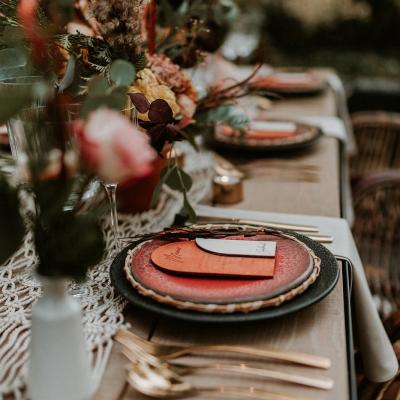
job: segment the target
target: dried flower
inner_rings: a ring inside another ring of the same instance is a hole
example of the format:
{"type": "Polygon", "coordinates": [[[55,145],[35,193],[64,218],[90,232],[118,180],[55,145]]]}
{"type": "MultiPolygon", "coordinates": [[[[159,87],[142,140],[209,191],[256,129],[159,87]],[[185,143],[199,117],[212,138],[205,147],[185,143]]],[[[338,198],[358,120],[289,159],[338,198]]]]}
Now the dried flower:
{"type": "MultiPolygon", "coordinates": [[[[158,99],[162,99],[166,101],[171,108],[175,117],[181,110],[177,102],[175,94],[169,87],[163,84],[160,84],[153,72],[150,69],[146,68],[137,73],[137,78],[134,84],[129,89],[129,93],[142,93],[150,103],[158,99]]],[[[139,118],[144,120],[148,120],[147,115],[141,114],[140,113],[139,118]]]]}
{"type": "Polygon", "coordinates": [[[90,9],[98,24],[100,33],[106,42],[112,46],[120,46],[123,48],[132,50],[132,55],[139,55],[142,51],[142,31],[141,29],[144,0],[92,0],[90,4],[90,9]]]}
{"type": "Polygon", "coordinates": [[[184,94],[194,101],[196,101],[197,95],[196,91],[189,76],[177,65],[172,62],[171,59],[162,54],[155,54],[149,55],[148,53],[147,57],[149,66],[152,71],[160,82],[171,88],[176,94],[184,94]]]}

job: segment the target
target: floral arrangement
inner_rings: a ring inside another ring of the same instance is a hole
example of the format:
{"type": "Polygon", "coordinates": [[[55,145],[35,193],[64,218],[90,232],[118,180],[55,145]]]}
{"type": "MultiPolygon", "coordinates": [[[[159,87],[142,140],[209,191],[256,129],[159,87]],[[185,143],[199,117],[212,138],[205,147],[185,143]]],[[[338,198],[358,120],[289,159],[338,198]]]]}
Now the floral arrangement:
{"type": "Polygon", "coordinates": [[[53,42],[48,40],[48,34],[56,32],[60,22],[68,17],[70,9],[63,1],[53,1],[40,11],[47,16],[47,29],[42,28],[38,15],[38,2],[23,0],[18,3],[16,17],[30,50],[31,64],[37,71],[43,69],[41,77],[31,84],[17,85],[0,91],[0,125],[16,114],[23,125],[23,153],[19,156],[14,180],[0,174],[0,212],[2,219],[0,230],[0,263],[4,262],[21,245],[27,227],[33,232],[36,251],[39,259],[37,270],[39,274],[50,277],[69,277],[77,280],[84,279],[87,269],[101,260],[105,245],[98,217],[101,210],[95,209],[85,212],[80,211],[82,197],[95,176],[105,181],[122,182],[140,179],[151,171],[151,162],[157,154],[150,145],[149,140],[120,110],[122,95],[135,78],[133,66],[123,60],[116,60],[110,67],[108,82],[100,78],[90,83],[90,94],[83,105],[82,117],[69,118],[70,97],[55,87],[50,70],[43,65],[52,65],[53,42]],[[34,206],[28,213],[22,203],[25,197],[34,201],[34,206]],[[30,107],[33,100],[40,101],[41,106],[30,107]]]}
{"type": "MultiPolygon", "coordinates": [[[[214,0],[210,2],[195,0],[185,0],[173,2],[151,0],[146,3],[142,0],[74,0],[72,15],[69,9],[69,18],[59,22],[59,26],[65,26],[65,32],[54,30],[49,23],[49,11],[37,7],[36,15],[39,25],[48,32],[47,38],[51,52],[49,63],[59,75],[58,86],[59,90],[83,101],[82,114],[85,118],[92,111],[104,106],[120,110],[135,107],[138,112],[138,123],[141,129],[148,134],[153,147],[161,156],[166,147],[180,140],[187,140],[196,148],[194,137],[199,134],[210,135],[216,123],[221,122],[241,131],[248,122],[244,115],[238,114],[234,106],[237,99],[244,95],[261,93],[251,82],[252,75],[247,79],[229,86],[223,81],[210,88],[205,96],[200,97],[183,67],[192,66],[201,61],[207,48],[201,40],[211,33],[210,25],[225,25],[233,21],[237,13],[237,7],[229,0],[214,0]]],[[[156,202],[161,185],[165,184],[183,193],[184,203],[192,220],[196,217],[186,196],[192,184],[190,176],[175,163],[169,162],[161,173],[159,183],[154,192],[152,205],[156,202]]],[[[0,25],[16,28],[22,26],[11,3],[0,0],[0,25]]],[[[30,46],[33,56],[38,50],[33,39],[30,46]]]]}

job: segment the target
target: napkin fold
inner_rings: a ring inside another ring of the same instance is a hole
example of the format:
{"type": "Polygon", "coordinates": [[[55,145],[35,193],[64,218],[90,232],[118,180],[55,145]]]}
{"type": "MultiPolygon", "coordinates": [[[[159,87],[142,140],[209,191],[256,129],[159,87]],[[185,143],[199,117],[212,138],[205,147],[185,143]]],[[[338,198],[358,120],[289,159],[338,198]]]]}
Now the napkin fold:
{"type": "Polygon", "coordinates": [[[348,138],[346,128],[343,122],[340,118],[336,117],[322,116],[309,116],[305,117],[300,117],[296,118],[296,121],[301,122],[319,127],[325,136],[332,137],[341,141],[347,145],[348,138]]]}
{"type": "Polygon", "coordinates": [[[383,326],[372,297],[365,275],[362,263],[349,226],[345,219],[328,217],[293,214],[274,213],[212,207],[197,205],[194,210],[199,217],[208,217],[234,219],[251,219],[261,221],[270,221],[284,223],[315,225],[325,234],[335,237],[333,243],[324,245],[335,255],[349,258],[353,266],[353,287],[356,319],[359,343],[366,376],[373,382],[386,382],[395,376],[398,370],[398,362],[392,346],[383,326]]]}

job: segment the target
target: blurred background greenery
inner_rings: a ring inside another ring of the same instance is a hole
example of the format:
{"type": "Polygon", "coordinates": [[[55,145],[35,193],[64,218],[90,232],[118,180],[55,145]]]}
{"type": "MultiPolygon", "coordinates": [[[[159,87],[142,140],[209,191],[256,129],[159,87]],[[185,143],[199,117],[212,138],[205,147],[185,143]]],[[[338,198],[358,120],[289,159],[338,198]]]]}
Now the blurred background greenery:
{"type": "MultiPolygon", "coordinates": [[[[248,36],[252,34],[256,39],[257,44],[250,53],[238,55],[236,61],[243,63],[265,62],[274,66],[295,67],[327,67],[335,69],[344,81],[350,93],[357,97],[360,92],[363,96],[364,109],[382,108],[394,111],[400,111],[400,0],[238,0],[242,12],[234,27],[248,36]]],[[[350,107],[358,108],[357,104],[353,105],[350,98],[350,107]]]]}

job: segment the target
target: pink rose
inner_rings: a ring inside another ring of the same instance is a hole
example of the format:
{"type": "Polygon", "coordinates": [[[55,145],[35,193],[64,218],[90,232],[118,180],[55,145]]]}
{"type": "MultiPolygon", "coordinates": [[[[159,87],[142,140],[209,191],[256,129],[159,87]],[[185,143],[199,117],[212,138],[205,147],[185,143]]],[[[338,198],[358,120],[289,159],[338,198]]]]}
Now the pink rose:
{"type": "Polygon", "coordinates": [[[128,118],[116,111],[103,108],[95,111],[90,114],[86,123],[79,122],[77,133],[81,155],[86,165],[96,173],[104,182],[113,183],[123,183],[143,177],[149,174],[152,168],[151,163],[157,155],[150,145],[148,137],[130,122],[128,118]]]}

